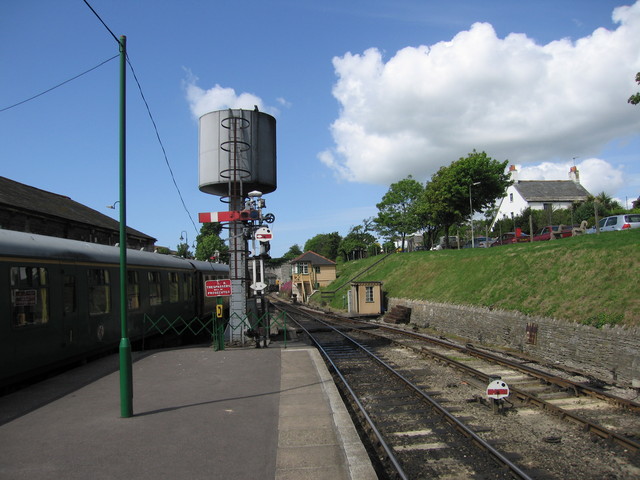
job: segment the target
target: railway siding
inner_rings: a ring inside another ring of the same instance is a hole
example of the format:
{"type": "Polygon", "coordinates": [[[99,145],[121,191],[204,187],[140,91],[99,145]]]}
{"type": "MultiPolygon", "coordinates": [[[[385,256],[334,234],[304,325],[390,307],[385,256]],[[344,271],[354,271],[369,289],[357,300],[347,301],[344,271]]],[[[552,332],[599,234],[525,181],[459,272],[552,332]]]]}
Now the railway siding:
{"type": "Polygon", "coordinates": [[[590,326],[550,318],[527,316],[518,312],[495,310],[485,308],[398,298],[389,298],[388,310],[398,305],[411,308],[411,323],[420,327],[429,328],[485,345],[511,349],[541,360],[566,366],[612,383],[640,388],[640,328],[614,327],[606,326],[600,329],[590,326]],[[528,334],[527,326],[535,326],[535,336],[528,334]]]}

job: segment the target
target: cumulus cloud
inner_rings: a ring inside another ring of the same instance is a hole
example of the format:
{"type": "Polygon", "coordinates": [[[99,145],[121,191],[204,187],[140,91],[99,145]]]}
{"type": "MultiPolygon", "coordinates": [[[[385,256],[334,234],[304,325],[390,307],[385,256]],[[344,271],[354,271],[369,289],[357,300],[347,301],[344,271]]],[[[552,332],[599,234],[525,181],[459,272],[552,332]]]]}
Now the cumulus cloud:
{"type": "Polygon", "coordinates": [[[569,171],[572,166],[576,165],[580,176],[580,182],[591,194],[596,195],[602,192],[615,192],[624,185],[625,179],[623,168],[611,165],[608,161],[597,158],[589,158],[574,163],[573,161],[561,162],[545,162],[535,165],[516,165],[518,172],[518,178],[521,180],[569,180],[569,171]]]}
{"type": "Polygon", "coordinates": [[[196,119],[209,112],[227,109],[242,109],[253,110],[256,105],[261,112],[273,114],[277,113],[276,109],[266,106],[261,98],[251,93],[243,93],[237,94],[234,88],[224,87],[217,84],[207,90],[202,88],[197,85],[198,78],[194,76],[191,72],[187,71],[187,78],[184,83],[185,94],[192,113],[196,119]]]}
{"type": "MultiPolygon", "coordinates": [[[[541,46],[523,34],[511,34],[499,39],[490,23],[476,23],[450,40],[428,46],[406,47],[385,61],[379,49],[371,48],[360,54],[347,53],[332,60],[338,78],[332,92],[341,105],[339,117],[330,125],[335,146],[320,153],[318,158],[343,180],[386,185],[410,174],[425,181],[441,166],[466,155],[474,149],[485,152],[497,160],[509,159],[512,163],[527,164],[595,155],[608,141],[638,133],[640,117],[625,101],[635,89],[634,75],[640,68],[640,2],[631,6],[614,9],[612,17],[618,28],[612,31],[601,28],[576,41],[560,39],[541,46]]],[[[580,162],[585,187],[593,170],[608,166],[603,160],[592,159],[580,162]]],[[[606,182],[618,184],[620,171],[609,168],[612,176],[606,182]]],[[[558,178],[565,179],[570,163],[559,165],[564,171],[558,178]]]]}

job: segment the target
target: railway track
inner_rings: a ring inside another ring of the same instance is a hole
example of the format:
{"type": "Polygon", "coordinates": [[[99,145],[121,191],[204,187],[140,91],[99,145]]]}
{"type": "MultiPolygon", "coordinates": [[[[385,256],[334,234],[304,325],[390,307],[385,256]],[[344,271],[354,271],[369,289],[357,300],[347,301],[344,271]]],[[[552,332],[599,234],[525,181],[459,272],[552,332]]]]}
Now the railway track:
{"type": "Polygon", "coordinates": [[[351,402],[366,413],[359,414],[364,430],[373,434],[377,457],[386,459],[380,462],[388,478],[479,478],[637,478],[640,474],[639,446],[636,435],[640,432],[638,404],[573,381],[473,347],[430,338],[406,330],[366,323],[345,324],[344,320],[325,318],[318,324],[320,314],[280,305],[287,310],[319,347],[346,390],[358,399],[351,402]],[[511,394],[504,403],[489,401],[484,394],[487,383],[497,377],[509,383],[511,394]],[[392,474],[395,458],[404,473],[392,474]]]}

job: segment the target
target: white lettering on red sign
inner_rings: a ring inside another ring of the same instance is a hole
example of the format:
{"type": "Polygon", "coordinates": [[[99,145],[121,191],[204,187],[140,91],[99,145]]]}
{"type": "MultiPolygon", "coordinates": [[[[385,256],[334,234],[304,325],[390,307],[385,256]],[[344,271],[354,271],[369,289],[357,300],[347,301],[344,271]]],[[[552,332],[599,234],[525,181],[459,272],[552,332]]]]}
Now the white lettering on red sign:
{"type": "Polygon", "coordinates": [[[498,399],[505,398],[510,394],[508,385],[501,380],[493,380],[488,386],[486,392],[487,396],[491,398],[498,399]]]}
{"type": "Polygon", "coordinates": [[[205,281],[205,297],[232,296],[231,279],[225,279],[223,280],[209,280],[205,281]]]}

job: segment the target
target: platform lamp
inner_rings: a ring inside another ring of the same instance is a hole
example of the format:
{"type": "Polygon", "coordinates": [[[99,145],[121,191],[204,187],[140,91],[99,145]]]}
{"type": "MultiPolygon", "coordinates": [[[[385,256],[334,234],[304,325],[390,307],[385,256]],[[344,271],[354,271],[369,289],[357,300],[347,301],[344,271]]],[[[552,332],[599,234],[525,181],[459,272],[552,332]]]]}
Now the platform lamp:
{"type": "Polygon", "coordinates": [[[469,190],[470,210],[471,234],[471,238],[472,248],[475,248],[474,237],[473,216],[472,198],[471,195],[471,187],[474,186],[478,185],[482,182],[472,182],[469,186],[469,190]]]}
{"type": "Polygon", "coordinates": [[[189,245],[188,240],[188,236],[186,231],[181,231],[181,234],[179,239],[181,243],[181,245],[185,245],[184,256],[185,258],[189,258],[188,253],[189,245]]]}

